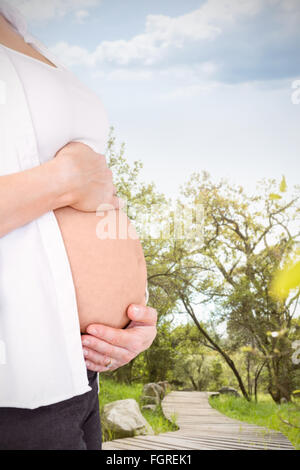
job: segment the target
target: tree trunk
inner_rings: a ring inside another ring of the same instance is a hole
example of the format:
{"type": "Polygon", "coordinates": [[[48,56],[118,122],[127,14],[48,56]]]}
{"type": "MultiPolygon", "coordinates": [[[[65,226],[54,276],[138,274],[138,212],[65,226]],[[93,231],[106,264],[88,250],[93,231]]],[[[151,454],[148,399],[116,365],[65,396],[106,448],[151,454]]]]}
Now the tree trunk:
{"type": "Polygon", "coordinates": [[[257,404],[257,399],[258,385],[258,381],[261,373],[266,362],[264,361],[262,365],[256,370],[254,380],[254,389],[255,401],[257,404]]]}
{"type": "Polygon", "coordinates": [[[194,380],[192,376],[189,376],[190,379],[195,390],[197,391],[197,385],[194,380]]]}
{"type": "Polygon", "coordinates": [[[280,404],[282,398],[286,399],[288,402],[291,401],[291,393],[290,368],[289,359],[285,360],[282,358],[277,358],[276,360],[272,359],[272,365],[268,364],[269,382],[268,391],[275,403],[280,404]]]}
{"type": "Polygon", "coordinates": [[[233,361],[221,347],[216,343],[214,341],[208,334],[200,324],[197,319],[192,307],[182,294],[180,297],[184,305],[187,312],[193,320],[196,325],[198,329],[201,333],[213,347],[217,351],[221,354],[224,359],[233,372],[238,382],[241,391],[246,400],[250,402],[250,399],[242,379],[233,361]]]}
{"type": "Polygon", "coordinates": [[[250,398],[252,396],[252,392],[251,375],[251,364],[250,355],[251,354],[247,353],[246,358],[246,362],[247,378],[248,394],[250,398]]]}

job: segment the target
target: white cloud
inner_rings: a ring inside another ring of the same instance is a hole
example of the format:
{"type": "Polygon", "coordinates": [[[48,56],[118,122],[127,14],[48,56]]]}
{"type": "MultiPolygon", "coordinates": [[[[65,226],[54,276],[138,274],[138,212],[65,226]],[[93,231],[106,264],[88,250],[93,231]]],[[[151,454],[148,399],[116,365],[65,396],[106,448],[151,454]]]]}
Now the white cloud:
{"type": "MultiPolygon", "coordinates": [[[[94,78],[100,78],[108,82],[117,81],[144,82],[153,79],[161,83],[167,79],[168,80],[171,76],[174,87],[175,95],[182,96],[185,94],[188,96],[193,96],[209,89],[211,89],[211,84],[215,88],[215,84],[209,82],[211,74],[216,70],[216,65],[208,62],[201,64],[197,64],[193,66],[187,65],[180,65],[170,66],[160,69],[153,68],[149,69],[142,68],[116,68],[109,70],[101,68],[92,72],[91,75],[94,78]],[[184,86],[175,86],[176,83],[184,83],[184,86]]],[[[168,91],[163,95],[166,97],[173,97],[173,94],[168,91]]]]}
{"type": "MultiPolygon", "coordinates": [[[[135,36],[128,40],[104,41],[98,45],[94,52],[85,51],[77,46],[68,45],[67,43],[59,43],[53,48],[53,52],[62,53],[61,59],[71,65],[77,62],[78,65],[94,65],[105,62],[119,66],[125,66],[131,64],[140,64],[146,66],[153,65],[163,61],[171,47],[181,49],[187,41],[212,41],[222,34],[223,30],[231,27],[242,17],[250,17],[258,13],[264,5],[272,5],[276,3],[281,3],[285,0],[208,0],[199,8],[189,13],[174,18],[164,15],[150,15],[146,16],[145,32],[135,36]],[[75,47],[79,54],[74,54],[75,47]]],[[[71,3],[69,2],[60,0],[59,3],[71,3]]],[[[79,4],[79,0],[73,3],[79,4]]]]}
{"type": "Polygon", "coordinates": [[[190,85],[186,85],[179,87],[177,87],[170,91],[160,94],[160,99],[164,101],[169,101],[176,100],[179,98],[186,99],[193,98],[197,96],[201,96],[206,95],[217,88],[219,88],[220,84],[216,82],[201,82],[190,85]]]}
{"type": "Polygon", "coordinates": [[[78,23],[84,23],[84,20],[90,16],[90,15],[89,11],[85,10],[77,10],[75,13],[75,17],[78,23]]]}
{"type": "Polygon", "coordinates": [[[206,0],[199,8],[189,13],[174,18],[164,15],[147,15],[144,32],[125,40],[103,41],[91,51],[78,45],[72,45],[66,42],[60,42],[50,49],[67,66],[79,65],[94,68],[95,73],[100,66],[105,75],[110,75],[112,69],[116,71],[110,76],[114,80],[128,80],[129,76],[133,78],[139,69],[139,77],[143,79],[142,71],[163,70],[172,77],[171,66],[177,67],[176,74],[182,74],[182,81],[186,80],[188,67],[197,77],[186,84],[190,91],[179,90],[178,94],[185,93],[193,94],[197,92],[197,83],[209,80],[213,82],[219,81],[227,83],[236,82],[272,80],[297,76],[300,65],[295,46],[299,37],[300,0],[206,0]],[[132,69],[133,72],[123,71],[132,69]]]}
{"type": "Polygon", "coordinates": [[[210,62],[206,62],[201,64],[189,65],[171,66],[158,72],[162,80],[166,77],[172,77],[173,87],[159,94],[162,101],[169,101],[176,100],[179,98],[188,99],[193,97],[206,95],[220,86],[226,87],[228,85],[221,84],[212,77],[217,68],[216,64],[210,62]]]}
{"type": "Polygon", "coordinates": [[[154,71],[146,70],[142,69],[140,70],[126,69],[122,68],[120,69],[118,68],[111,71],[106,72],[102,70],[97,71],[92,73],[92,78],[99,78],[104,79],[109,82],[113,80],[114,81],[131,81],[129,82],[138,81],[145,81],[151,79],[154,75],[154,71]]]}
{"type": "Polygon", "coordinates": [[[62,17],[71,12],[81,9],[95,6],[100,4],[102,0],[10,0],[10,2],[18,8],[28,20],[45,20],[57,17],[62,17]]]}
{"type": "Polygon", "coordinates": [[[167,76],[172,76],[173,82],[177,80],[181,83],[184,81],[186,85],[192,85],[201,81],[205,81],[210,79],[212,74],[217,70],[217,65],[211,62],[206,62],[198,64],[184,64],[169,66],[159,70],[159,73],[162,77],[167,76]]]}
{"type": "Polygon", "coordinates": [[[79,65],[90,66],[94,65],[93,58],[93,54],[90,54],[88,50],[79,46],[74,45],[70,45],[64,41],[58,43],[53,47],[51,48],[52,52],[56,55],[65,66],[70,67],[75,65],[79,65]]]}
{"type": "Polygon", "coordinates": [[[165,45],[174,44],[180,46],[186,40],[214,39],[222,33],[222,28],[230,23],[235,22],[241,16],[250,16],[256,14],[260,9],[263,3],[270,0],[207,0],[199,9],[181,16],[173,18],[163,15],[148,15],[146,23],[146,32],[154,37],[152,38],[165,45]]]}

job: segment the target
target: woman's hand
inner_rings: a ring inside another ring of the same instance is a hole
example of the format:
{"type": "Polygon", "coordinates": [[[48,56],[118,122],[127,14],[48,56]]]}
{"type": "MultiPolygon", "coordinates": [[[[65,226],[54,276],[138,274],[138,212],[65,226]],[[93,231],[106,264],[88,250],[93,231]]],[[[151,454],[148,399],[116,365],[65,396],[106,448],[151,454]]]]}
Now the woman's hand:
{"type": "Polygon", "coordinates": [[[82,342],[87,368],[93,371],[101,372],[109,370],[114,370],[126,364],[143,351],[149,348],[155,338],[156,334],[157,313],[155,309],[139,305],[130,305],[127,311],[128,317],[132,320],[126,329],[119,329],[113,328],[99,324],[91,324],[87,329],[88,334],[82,335],[82,342]]]}
{"type": "Polygon", "coordinates": [[[16,173],[0,176],[0,238],[10,232],[38,218],[47,212],[67,206],[71,206],[79,210],[89,212],[96,212],[101,204],[106,204],[105,210],[124,207],[124,202],[116,197],[116,191],[113,184],[111,171],[107,166],[104,155],[96,153],[87,145],[77,142],[71,142],[57,152],[56,157],[36,167],[16,173]]]}
{"type": "Polygon", "coordinates": [[[108,167],[106,161],[105,156],[94,151],[88,146],[79,142],[70,142],[57,152],[54,161],[57,165],[58,175],[58,179],[65,190],[63,197],[63,201],[60,202],[60,207],[70,206],[78,210],[88,212],[96,212],[100,204],[108,204],[111,209],[121,208],[122,202],[116,195],[116,189],[113,184],[112,173],[108,167]]]}

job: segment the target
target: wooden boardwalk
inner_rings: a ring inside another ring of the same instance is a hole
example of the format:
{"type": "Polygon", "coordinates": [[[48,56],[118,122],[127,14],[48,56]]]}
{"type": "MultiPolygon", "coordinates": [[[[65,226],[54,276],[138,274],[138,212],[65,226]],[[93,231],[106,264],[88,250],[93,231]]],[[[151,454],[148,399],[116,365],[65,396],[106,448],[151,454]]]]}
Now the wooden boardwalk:
{"type": "Polygon", "coordinates": [[[163,412],[168,419],[175,413],[179,430],[165,433],[154,436],[138,436],[130,438],[119,439],[103,443],[103,450],[180,450],[238,450],[242,449],[249,450],[294,450],[293,446],[283,434],[261,427],[229,418],[212,408],[208,402],[209,392],[180,392],[174,391],[167,395],[162,403],[163,412]]]}

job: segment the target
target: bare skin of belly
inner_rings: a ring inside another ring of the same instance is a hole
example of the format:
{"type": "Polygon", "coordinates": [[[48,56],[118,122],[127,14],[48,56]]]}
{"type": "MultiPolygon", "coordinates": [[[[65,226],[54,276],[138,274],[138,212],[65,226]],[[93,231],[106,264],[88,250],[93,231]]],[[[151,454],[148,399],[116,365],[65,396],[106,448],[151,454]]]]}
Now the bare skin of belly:
{"type": "Polygon", "coordinates": [[[146,265],[141,244],[137,237],[136,231],[125,213],[121,210],[111,210],[107,212],[103,212],[101,217],[93,213],[78,211],[70,207],[65,207],[54,211],[61,231],[71,268],[76,294],[81,333],[85,332],[87,326],[93,323],[99,323],[118,328],[124,328],[129,322],[126,312],[128,306],[133,303],[145,306],[145,294],[147,278],[146,265]]]}

